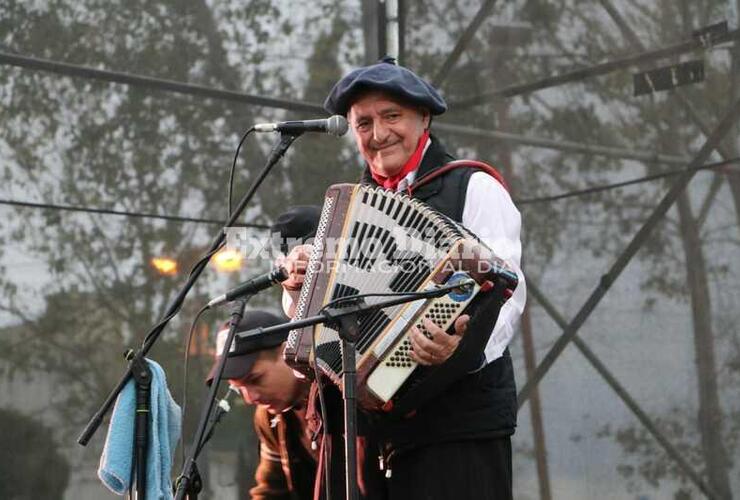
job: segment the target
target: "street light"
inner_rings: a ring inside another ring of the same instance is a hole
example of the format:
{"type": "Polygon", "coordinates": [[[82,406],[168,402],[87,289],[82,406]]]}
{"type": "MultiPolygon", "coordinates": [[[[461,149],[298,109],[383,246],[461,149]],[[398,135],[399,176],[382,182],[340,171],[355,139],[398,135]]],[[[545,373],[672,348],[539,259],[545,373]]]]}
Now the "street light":
{"type": "Polygon", "coordinates": [[[235,249],[223,249],[215,254],[212,260],[217,271],[224,272],[233,272],[241,269],[243,264],[243,256],[241,252],[235,249]]]}
{"type": "Polygon", "coordinates": [[[150,262],[159,274],[170,276],[176,274],[178,270],[177,267],[177,263],[174,259],[167,257],[153,257],[150,262]]]}

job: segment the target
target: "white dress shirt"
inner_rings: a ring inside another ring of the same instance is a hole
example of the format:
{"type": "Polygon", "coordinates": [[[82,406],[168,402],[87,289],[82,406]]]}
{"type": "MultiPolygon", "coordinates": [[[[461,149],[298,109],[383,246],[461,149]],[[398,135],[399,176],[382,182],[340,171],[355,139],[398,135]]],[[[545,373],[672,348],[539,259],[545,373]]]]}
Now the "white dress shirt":
{"type": "Polygon", "coordinates": [[[525,279],[520,267],[522,250],[520,241],[521,217],[508,192],[499,182],[485,172],[478,171],[471,175],[467,189],[462,224],[489,246],[495,255],[506,262],[516,273],[519,279],[518,285],[512,296],[503,306],[485,349],[486,359],[489,363],[500,357],[514,335],[526,301],[526,286],[525,279]]]}

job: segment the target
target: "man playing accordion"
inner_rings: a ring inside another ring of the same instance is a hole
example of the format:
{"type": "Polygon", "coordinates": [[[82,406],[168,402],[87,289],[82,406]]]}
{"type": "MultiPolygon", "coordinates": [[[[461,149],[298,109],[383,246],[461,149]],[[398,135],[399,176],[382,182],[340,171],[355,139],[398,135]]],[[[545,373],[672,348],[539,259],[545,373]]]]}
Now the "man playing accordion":
{"type": "MultiPolygon", "coordinates": [[[[478,237],[518,275],[518,286],[503,306],[485,347],[467,371],[433,399],[401,417],[370,416],[375,437],[382,443],[380,453],[386,479],[385,487],[390,500],[415,498],[434,499],[464,498],[477,499],[512,499],[511,438],[516,426],[516,392],[512,362],[507,348],[525,304],[526,290],[520,267],[521,249],[520,237],[521,219],[501,177],[491,168],[478,162],[456,162],[436,136],[430,133],[431,117],[445,113],[447,105],[435,88],[411,71],[387,58],[377,64],[353,70],[335,84],[324,104],[327,112],[347,116],[359,151],[366,163],[361,183],[407,193],[462,225],[478,237]]],[[[413,326],[409,338],[412,348],[408,356],[420,365],[433,367],[445,363],[458,347],[471,321],[467,314],[455,319],[452,335],[425,318],[423,324],[426,335],[413,326]]],[[[291,275],[284,283],[284,309],[292,316],[310,254],[310,247],[302,246],[294,249],[283,264],[291,275]]]]}

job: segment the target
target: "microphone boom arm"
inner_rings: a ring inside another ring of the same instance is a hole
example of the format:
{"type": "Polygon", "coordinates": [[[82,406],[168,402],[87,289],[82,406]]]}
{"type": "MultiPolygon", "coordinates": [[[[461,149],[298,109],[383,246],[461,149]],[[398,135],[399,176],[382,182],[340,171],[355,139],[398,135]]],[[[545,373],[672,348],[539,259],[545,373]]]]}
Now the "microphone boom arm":
{"type": "MultiPolygon", "coordinates": [[[[210,259],[210,257],[203,259],[196,264],[184,285],[170,305],[160,321],[154,326],[146,336],[143,344],[135,355],[143,358],[155,344],[164,328],[180,309],[187,295],[202,273],[210,259]]],[[[274,166],[284,155],[298,135],[282,134],[275,144],[262,170],[249,191],[245,194],[232,214],[226,224],[227,227],[235,224],[261,184],[274,166]]],[[[86,446],[89,441],[102,423],[107,413],[115,402],[118,396],[132,376],[132,369],[130,365],[124,374],[98,410],[91,418],[77,440],[80,445],[86,446]]],[[[222,229],[213,241],[206,255],[212,255],[222,244],[225,239],[225,231],[222,229]]]]}

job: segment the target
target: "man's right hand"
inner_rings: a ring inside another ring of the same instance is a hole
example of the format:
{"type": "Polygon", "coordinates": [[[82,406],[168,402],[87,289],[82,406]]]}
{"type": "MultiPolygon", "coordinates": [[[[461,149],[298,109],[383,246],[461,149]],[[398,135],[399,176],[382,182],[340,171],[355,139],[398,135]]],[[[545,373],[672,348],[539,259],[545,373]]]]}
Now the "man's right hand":
{"type": "Polygon", "coordinates": [[[280,284],[284,289],[290,291],[299,291],[305,278],[305,274],[310,256],[313,250],[313,245],[305,244],[294,247],[288,255],[279,257],[276,260],[275,264],[284,268],[288,274],[288,278],[280,284]]]}

